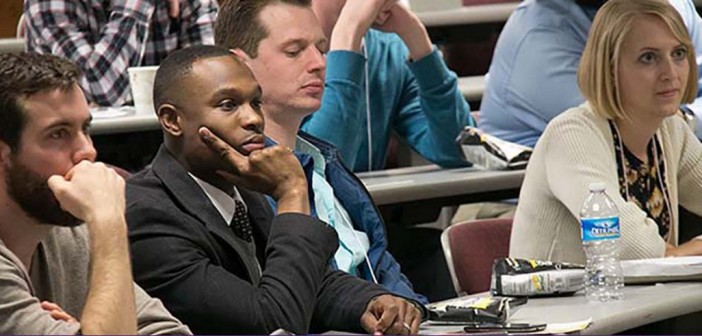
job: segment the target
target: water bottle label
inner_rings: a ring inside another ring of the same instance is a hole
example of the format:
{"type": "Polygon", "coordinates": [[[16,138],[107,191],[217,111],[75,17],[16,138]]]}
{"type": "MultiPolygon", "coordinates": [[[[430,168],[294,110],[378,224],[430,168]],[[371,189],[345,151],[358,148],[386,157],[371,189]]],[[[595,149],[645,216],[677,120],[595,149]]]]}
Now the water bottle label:
{"type": "Polygon", "coordinates": [[[608,218],[591,218],[581,219],[582,239],[583,242],[589,242],[616,239],[620,238],[620,232],[619,217],[610,217],[608,218]]]}

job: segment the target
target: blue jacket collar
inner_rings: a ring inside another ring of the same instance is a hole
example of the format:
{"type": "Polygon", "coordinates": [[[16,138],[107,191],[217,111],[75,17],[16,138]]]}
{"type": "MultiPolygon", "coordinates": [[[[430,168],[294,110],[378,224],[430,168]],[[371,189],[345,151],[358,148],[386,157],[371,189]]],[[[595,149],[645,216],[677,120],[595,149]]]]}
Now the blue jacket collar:
{"type": "MultiPolygon", "coordinates": [[[[334,160],[338,160],[338,149],[330,143],[309,134],[301,130],[297,133],[300,138],[304,139],[313,145],[318,148],[327,161],[334,160]]],[[[302,153],[294,152],[294,153],[301,163],[304,169],[309,165],[313,165],[311,156],[302,153]]],[[[277,145],[278,143],[274,140],[267,136],[265,138],[265,146],[268,147],[277,145]]]]}

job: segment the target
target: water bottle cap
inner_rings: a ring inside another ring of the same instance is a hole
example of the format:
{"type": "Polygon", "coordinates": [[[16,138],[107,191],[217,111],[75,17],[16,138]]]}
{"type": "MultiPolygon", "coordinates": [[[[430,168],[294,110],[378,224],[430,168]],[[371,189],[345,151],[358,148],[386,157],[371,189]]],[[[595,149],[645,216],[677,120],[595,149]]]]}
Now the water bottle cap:
{"type": "Polygon", "coordinates": [[[600,192],[605,191],[606,187],[606,184],[602,182],[592,182],[594,183],[590,183],[588,189],[592,192],[600,192]]]}

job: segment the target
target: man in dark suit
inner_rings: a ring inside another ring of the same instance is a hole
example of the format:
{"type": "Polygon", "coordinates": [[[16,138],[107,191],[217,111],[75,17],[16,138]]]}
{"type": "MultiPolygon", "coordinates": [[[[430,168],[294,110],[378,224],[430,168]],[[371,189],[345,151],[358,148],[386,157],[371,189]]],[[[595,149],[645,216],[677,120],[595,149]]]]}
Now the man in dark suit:
{"type": "Polygon", "coordinates": [[[189,325],[196,334],[262,334],[282,328],[298,333],[331,330],[401,333],[417,332],[419,312],[409,301],[390,295],[379,287],[341,272],[328,270],[328,263],[338,246],[336,234],[332,228],[311,216],[306,178],[298,161],[288,148],[277,146],[264,148],[261,90],[249,69],[227,50],[213,46],[199,46],[176,52],[163,62],[156,76],[154,90],[154,103],[164,134],[164,143],[150,167],[132,178],[127,187],[127,212],[135,278],[149,293],[160,298],[171,311],[189,325]],[[267,194],[277,200],[278,210],[275,216],[261,193],[267,194]]]}

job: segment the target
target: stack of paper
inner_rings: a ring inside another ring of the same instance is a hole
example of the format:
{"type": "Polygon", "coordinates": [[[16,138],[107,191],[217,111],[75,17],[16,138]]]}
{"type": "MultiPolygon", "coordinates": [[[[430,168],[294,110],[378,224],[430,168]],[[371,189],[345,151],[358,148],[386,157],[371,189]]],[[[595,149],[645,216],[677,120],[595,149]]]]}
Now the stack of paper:
{"type": "Polygon", "coordinates": [[[621,263],[626,283],[645,283],[669,281],[702,280],[702,256],[692,256],[688,257],[678,257],[632,260],[621,261],[621,263]]]}

